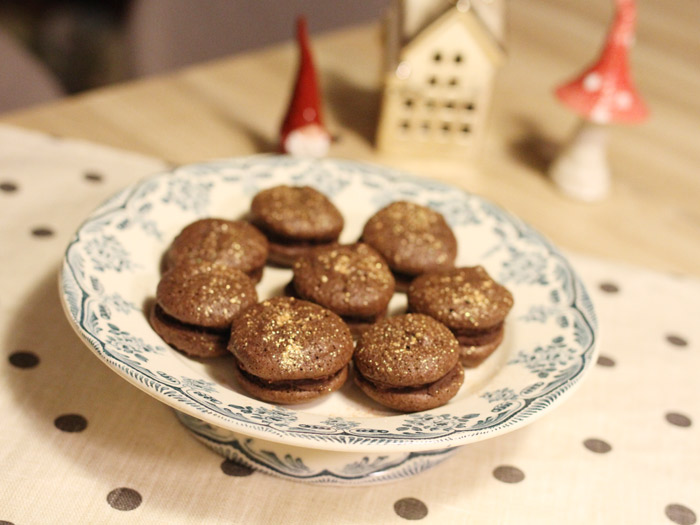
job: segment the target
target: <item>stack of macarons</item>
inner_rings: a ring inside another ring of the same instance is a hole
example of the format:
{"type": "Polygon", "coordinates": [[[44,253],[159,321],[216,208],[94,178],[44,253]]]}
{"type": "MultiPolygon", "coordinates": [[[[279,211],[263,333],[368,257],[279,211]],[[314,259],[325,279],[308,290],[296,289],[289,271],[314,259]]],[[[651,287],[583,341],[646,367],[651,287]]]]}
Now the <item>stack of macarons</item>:
{"type": "Polygon", "coordinates": [[[235,316],[257,301],[255,282],[260,280],[268,251],[267,239],[256,229],[246,222],[206,217],[186,226],[172,242],[161,261],[162,275],[156,291],[155,301],[150,311],[150,321],[153,328],[167,343],[190,356],[201,357],[215,357],[228,354],[226,348],[231,322],[235,316]]]}
{"type": "Polygon", "coordinates": [[[422,275],[412,282],[408,291],[408,311],[429,315],[442,323],[453,332],[460,345],[460,359],[464,367],[472,368],[480,364],[493,353],[503,340],[505,318],[514,304],[512,294],[504,287],[495,281],[482,266],[449,269],[422,275]]]}
{"type": "Polygon", "coordinates": [[[268,238],[270,247],[269,262],[284,267],[291,267],[297,258],[316,246],[326,246],[336,242],[344,226],[344,219],[333,203],[322,193],[308,186],[292,186],[280,185],[261,191],[252,200],[250,214],[252,223],[258,227],[268,238]]]}
{"type": "Polygon", "coordinates": [[[348,377],[349,363],[353,354],[353,340],[348,327],[337,315],[326,309],[310,302],[287,297],[274,297],[250,307],[233,321],[229,349],[235,360],[234,372],[240,386],[257,398],[273,403],[286,404],[306,402],[335,391],[343,385],[348,377]]]}
{"type": "Polygon", "coordinates": [[[249,307],[257,302],[257,294],[254,283],[248,276],[241,271],[210,263],[173,266],[162,275],[156,290],[156,299],[150,311],[150,321],[153,328],[168,344],[189,355],[197,357],[214,357],[226,355],[230,328],[233,319],[249,307]]]}
{"type": "Polygon", "coordinates": [[[151,327],[170,345],[192,357],[233,356],[235,382],[250,395],[270,403],[289,404],[307,402],[339,389],[352,373],[359,388],[372,400],[397,411],[422,411],[445,404],[457,393],[464,380],[463,367],[474,367],[494,351],[503,338],[504,320],[514,301],[508,290],[491,279],[483,268],[454,268],[458,241],[443,216],[429,207],[406,201],[393,202],[367,219],[358,242],[341,245],[338,240],[345,223],[342,214],[326,196],[311,187],[282,185],[263,190],[253,197],[248,221],[205,217],[186,226],[171,242],[161,261],[162,274],[150,314],[151,327]],[[292,269],[292,277],[284,295],[259,302],[255,285],[261,279],[265,263],[292,269]],[[392,316],[388,306],[396,291],[407,292],[409,313],[392,316]]]}
{"type": "Polygon", "coordinates": [[[420,314],[405,314],[383,320],[365,332],[359,339],[354,359],[356,369],[355,382],[370,398],[387,407],[406,412],[428,410],[444,404],[456,395],[463,382],[464,373],[459,361],[458,343],[455,337],[444,325],[430,317],[420,314]]]}

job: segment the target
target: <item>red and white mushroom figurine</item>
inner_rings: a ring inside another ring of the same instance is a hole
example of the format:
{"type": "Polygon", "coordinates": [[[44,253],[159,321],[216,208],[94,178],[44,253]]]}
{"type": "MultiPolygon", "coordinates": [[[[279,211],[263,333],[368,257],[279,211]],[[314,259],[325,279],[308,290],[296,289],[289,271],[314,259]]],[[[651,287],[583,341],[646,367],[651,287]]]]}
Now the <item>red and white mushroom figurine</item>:
{"type": "Polygon", "coordinates": [[[572,138],[550,167],[550,176],[558,187],[568,196],[585,201],[601,200],[609,193],[610,175],[606,154],[607,132],[605,125],[612,122],[629,123],[640,122],[648,116],[648,111],[636,90],[630,77],[628,53],[633,42],[636,17],[635,0],[615,0],[616,13],[603,50],[597,62],[577,77],[556,89],[557,98],[580,116],[581,120],[572,138]]]}
{"type": "Polygon", "coordinates": [[[281,127],[280,146],[281,151],[297,156],[322,157],[328,152],[331,140],[330,135],[324,127],[321,112],[321,99],[319,86],[311,52],[306,21],[304,17],[298,17],[297,22],[297,39],[299,51],[299,66],[293,93],[284,119],[281,127]]]}

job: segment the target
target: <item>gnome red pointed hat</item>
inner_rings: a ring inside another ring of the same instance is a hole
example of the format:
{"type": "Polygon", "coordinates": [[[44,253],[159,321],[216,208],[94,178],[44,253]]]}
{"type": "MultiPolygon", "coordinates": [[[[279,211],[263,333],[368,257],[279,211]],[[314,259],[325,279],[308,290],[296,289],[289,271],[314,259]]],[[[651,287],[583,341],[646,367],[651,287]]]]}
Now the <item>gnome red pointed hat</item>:
{"type": "Polygon", "coordinates": [[[321,97],[316,73],[310,48],[306,20],[302,15],[297,20],[297,36],[300,58],[298,71],[295,85],[288,109],[281,128],[280,139],[281,150],[291,153],[288,140],[293,132],[308,127],[313,131],[307,135],[313,140],[321,139],[327,143],[328,139],[323,123],[321,112],[321,97]]]}

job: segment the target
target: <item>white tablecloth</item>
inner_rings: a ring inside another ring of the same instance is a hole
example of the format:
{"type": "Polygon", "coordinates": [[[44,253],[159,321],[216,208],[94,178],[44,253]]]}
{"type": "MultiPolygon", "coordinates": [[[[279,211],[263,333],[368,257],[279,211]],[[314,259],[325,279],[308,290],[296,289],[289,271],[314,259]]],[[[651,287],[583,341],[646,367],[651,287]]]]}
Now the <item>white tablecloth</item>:
{"type": "Polygon", "coordinates": [[[64,248],[84,217],[108,196],[145,175],[165,167],[162,161],[90,144],[0,126],[0,337],[3,355],[0,364],[0,524],[88,523],[203,524],[256,523],[402,523],[412,519],[425,523],[532,524],[695,523],[700,509],[700,280],[665,274],[575,255],[570,258],[590,290],[600,322],[600,359],[578,391],[563,405],[524,429],[462,448],[455,456],[428,472],[393,484],[354,488],[312,486],[274,478],[227,462],[192,438],[167,407],[124,381],[95,358],[76,336],[65,319],[58,299],[57,272],[64,248]]]}

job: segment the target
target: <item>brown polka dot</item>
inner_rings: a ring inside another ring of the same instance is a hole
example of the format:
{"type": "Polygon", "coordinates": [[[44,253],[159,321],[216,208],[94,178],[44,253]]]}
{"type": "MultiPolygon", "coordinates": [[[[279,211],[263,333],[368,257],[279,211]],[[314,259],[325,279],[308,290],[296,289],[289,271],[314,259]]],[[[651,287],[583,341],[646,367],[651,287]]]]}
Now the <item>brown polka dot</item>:
{"type": "Polygon", "coordinates": [[[688,345],[688,344],[687,340],[682,337],[679,336],[674,334],[670,334],[666,336],[666,340],[671,344],[675,346],[684,347],[688,345]]]}
{"type": "Polygon", "coordinates": [[[612,449],[611,445],[604,441],[599,439],[593,438],[589,438],[584,441],[584,446],[589,450],[596,453],[609,453],[612,449]]]}
{"type": "Polygon", "coordinates": [[[692,423],[691,419],[683,414],[670,412],[665,415],[666,420],[671,424],[675,426],[684,427],[691,427],[692,423]]]}
{"type": "Polygon", "coordinates": [[[83,416],[76,414],[68,414],[59,416],[55,419],[54,424],[58,429],[64,432],[82,432],[87,426],[87,420],[83,416]]]}
{"type": "Polygon", "coordinates": [[[604,282],[599,285],[600,290],[607,293],[617,293],[619,292],[619,288],[616,284],[609,282],[604,282]]]}
{"type": "Polygon", "coordinates": [[[18,187],[15,183],[9,182],[3,182],[1,183],[0,184],[0,190],[4,192],[11,193],[17,191],[18,187]]]}
{"type": "Polygon", "coordinates": [[[122,511],[128,511],[136,509],[142,502],[142,496],[136,490],[129,488],[122,487],[112,490],[107,496],[107,501],[112,508],[122,511]]]}
{"type": "Polygon", "coordinates": [[[680,525],[692,525],[696,523],[697,519],[695,513],[690,509],[680,504],[670,504],[665,509],[665,513],[669,520],[680,525]]]}
{"type": "Polygon", "coordinates": [[[242,477],[251,475],[253,473],[253,469],[240,463],[233,460],[228,459],[223,461],[220,466],[222,471],[227,475],[231,476],[242,477]]]}
{"type": "Polygon", "coordinates": [[[10,355],[8,359],[11,364],[16,367],[26,369],[36,367],[39,363],[39,357],[32,352],[26,351],[16,351],[10,355]]]}
{"type": "Polygon", "coordinates": [[[394,504],[394,509],[397,515],[408,520],[419,520],[424,518],[428,513],[428,508],[423,502],[415,498],[409,497],[397,500],[394,504]]]}
{"type": "Polygon", "coordinates": [[[613,359],[607,356],[601,355],[600,355],[597,360],[597,365],[605,367],[613,367],[617,364],[616,363],[613,359]]]}
{"type": "Polygon", "coordinates": [[[84,173],[84,179],[90,182],[102,182],[103,178],[103,175],[99,173],[91,171],[84,173]]]}
{"type": "Polygon", "coordinates": [[[513,466],[504,465],[496,468],[493,472],[494,477],[500,481],[507,483],[517,483],[523,481],[526,475],[518,468],[513,466]]]}
{"type": "Polygon", "coordinates": [[[42,238],[49,237],[53,236],[54,234],[53,230],[47,227],[37,227],[31,230],[31,232],[33,236],[42,238]]]}

